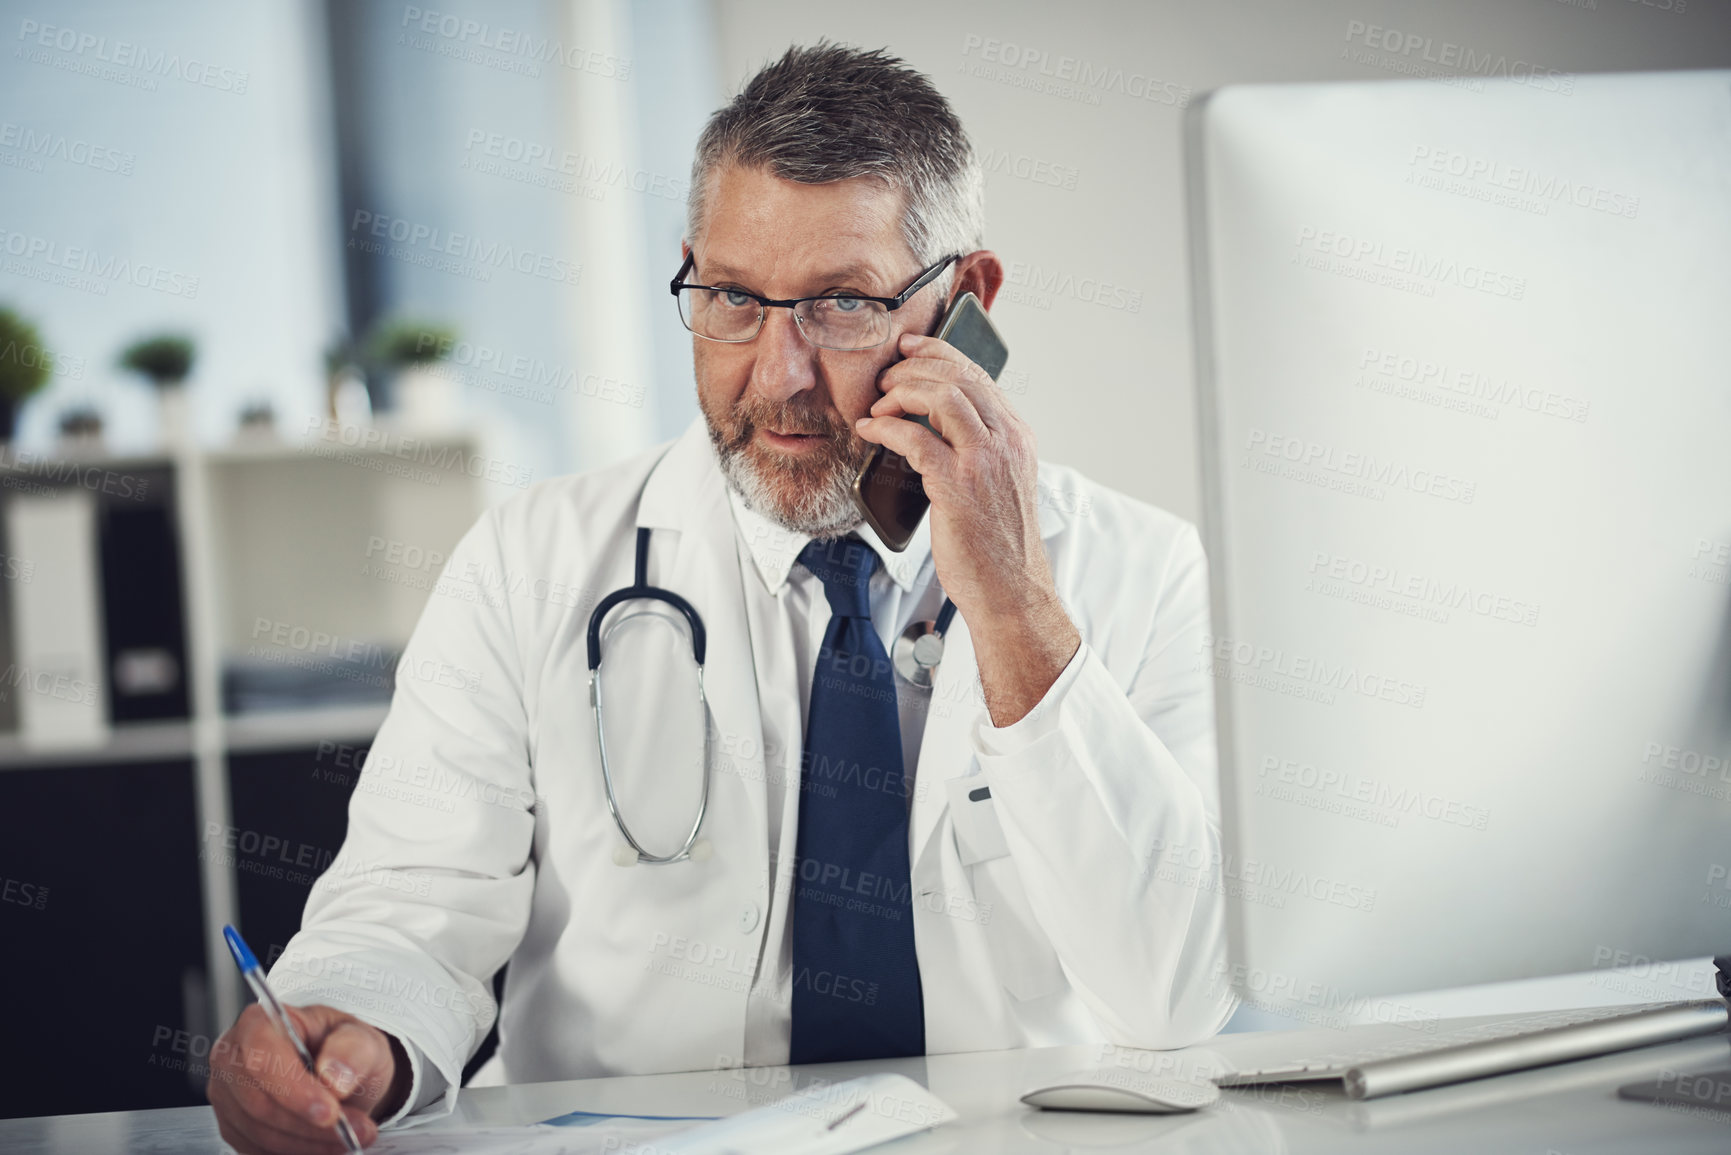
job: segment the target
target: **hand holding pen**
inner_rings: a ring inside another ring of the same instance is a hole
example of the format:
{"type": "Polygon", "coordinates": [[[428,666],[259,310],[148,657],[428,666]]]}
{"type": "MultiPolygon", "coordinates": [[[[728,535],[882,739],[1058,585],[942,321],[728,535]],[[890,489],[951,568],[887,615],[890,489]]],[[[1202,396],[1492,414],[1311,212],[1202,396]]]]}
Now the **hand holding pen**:
{"type": "Polygon", "coordinates": [[[225,927],[225,938],[258,1002],[248,1007],[211,1050],[211,1075],[207,1088],[224,1140],[241,1152],[357,1152],[378,1136],[374,1116],[394,1111],[406,1092],[408,1066],[399,1044],[381,1031],[345,1013],[326,1006],[284,1007],[272,992],[255,957],[234,929],[225,927]]]}

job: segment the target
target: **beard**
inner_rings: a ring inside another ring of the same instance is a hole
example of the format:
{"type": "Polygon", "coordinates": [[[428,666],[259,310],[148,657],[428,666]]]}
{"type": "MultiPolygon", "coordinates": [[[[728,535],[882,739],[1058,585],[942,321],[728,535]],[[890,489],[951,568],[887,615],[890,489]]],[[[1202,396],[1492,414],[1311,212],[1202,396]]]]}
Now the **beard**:
{"type": "Polygon", "coordinates": [[[743,397],[727,412],[716,412],[700,396],[700,403],[723,476],[752,510],[788,530],[822,539],[840,537],[863,522],[852,500],[850,487],[875,445],[854,434],[846,420],[833,410],[780,403],[760,403],[743,397]],[[819,434],[824,440],[819,446],[787,455],[767,446],[755,436],[760,427],[782,432],[819,434]]]}

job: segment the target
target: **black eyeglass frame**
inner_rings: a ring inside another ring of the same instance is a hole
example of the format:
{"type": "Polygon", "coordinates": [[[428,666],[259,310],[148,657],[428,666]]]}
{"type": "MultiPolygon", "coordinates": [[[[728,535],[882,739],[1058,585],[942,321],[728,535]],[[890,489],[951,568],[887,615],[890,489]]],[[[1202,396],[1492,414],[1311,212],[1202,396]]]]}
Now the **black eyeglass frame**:
{"type": "MultiPolygon", "coordinates": [[[[677,298],[683,288],[700,289],[713,292],[728,292],[746,296],[760,305],[759,325],[750,336],[733,340],[711,337],[691,329],[685,322],[681,311],[682,324],[695,336],[720,343],[747,343],[760,334],[769,307],[792,309],[802,303],[829,299],[843,299],[875,302],[893,312],[909,302],[914,295],[933,281],[951,264],[961,259],[964,254],[952,254],[926,269],[906,288],[894,297],[879,297],[855,293],[830,293],[807,297],[781,300],[771,299],[740,289],[689,283],[683,279],[695,266],[695,250],[691,250],[670,283],[670,292],[677,298]]],[[[882,345],[888,339],[887,335],[872,345],[831,351],[862,351],[882,345]]],[[[801,335],[815,347],[829,349],[829,346],[819,346],[807,336],[796,311],[795,319],[801,335]]]]}

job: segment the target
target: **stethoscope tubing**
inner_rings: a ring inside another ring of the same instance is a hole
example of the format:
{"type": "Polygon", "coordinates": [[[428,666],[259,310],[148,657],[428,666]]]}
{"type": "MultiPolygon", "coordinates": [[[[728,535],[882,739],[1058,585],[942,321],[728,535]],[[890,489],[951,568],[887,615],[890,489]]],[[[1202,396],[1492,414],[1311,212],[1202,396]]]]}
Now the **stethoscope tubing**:
{"type": "MultiPolygon", "coordinates": [[[[667,864],[690,859],[706,814],[710,788],[708,707],[703,678],[707,635],[698,611],[684,598],[671,591],[648,585],[646,577],[650,527],[642,526],[637,528],[634,584],[609,593],[594,607],[586,633],[590,701],[595,720],[598,759],[602,770],[606,800],[610,815],[640,864],[667,864]],[[697,689],[700,714],[704,721],[703,766],[699,801],[693,822],[679,849],[668,855],[654,855],[635,837],[622,815],[606,750],[600,681],[601,651],[601,627],[608,612],[623,602],[640,599],[658,600],[670,605],[682,614],[689,625],[697,671],[697,689]]],[[[941,642],[957,610],[953,602],[946,596],[932,630],[941,642]]]]}
{"type": "Polygon", "coordinates": [[[590,700],[595,719],[598,751],[609,813],[641,864],[666,864],[689,859],[706,813],[710,789],[708,709],[703,680],[706,634],[700,615],[690,603],[678,594],[648,585],[646,577],[650,528],[646,526],[637,529],[634,584],[609,594],[599,602],[592,613],[587,632],[590,700]],[[704,729],[703,762],[699,802],[692,825],[679,849],[668,855],[654,855],[637,840],[622,816],[606,751],[599,675],[601,660],[600,628],[607,613],[622,601],[647,599],[663,601],[681,612],[690,626],[697,671],[698,702],[704,729]]]}
{"type": "Polygon", "coordinates": [[[632,833],[620,810],[606,752],[602,705],[597,668],[591,672],[589,685],[591,703],[595,718],[598,753],[603,775],[606,799],[610,814],[629,845],[637,854],[637,862],[649,864],[665,864],[689,859],[706,814],[710,783],[707,703],[703,683],[703,667],[700,662],[697,672],[699,714],[704,720],[704,750],[699,803],[690,829],[678,850],[668,855],[655,855],[645,848],[632,833]]]}

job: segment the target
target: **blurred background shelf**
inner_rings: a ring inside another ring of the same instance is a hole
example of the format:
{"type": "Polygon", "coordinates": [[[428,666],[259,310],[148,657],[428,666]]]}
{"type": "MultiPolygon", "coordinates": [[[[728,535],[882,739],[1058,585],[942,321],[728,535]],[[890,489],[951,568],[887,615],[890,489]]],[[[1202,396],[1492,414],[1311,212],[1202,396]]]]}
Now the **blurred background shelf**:
{"type": "MultiPolygon", "coordinates": [[[[226,715],[223,725],[223,748],[229,752],[254,752],[307,748],[309,735],[319,735],[319,740],[355,744],[369,742],[386,715],[387,706],[370,704],[355,706],[328,706],[226,715]]],[[[101,745],[48,748],[27,746],[16,733],[0,734],[0,774],[13,769],[43,769],[58,766],[83,766],[150,762],[167,758],[190,758],[193,751],[193,727],[188,720],[130,723],[112,728],[109,739],[101,745]]]]}
{"type": "MultiPolygon", "coordinates": [[[[174,757],[189,758],[192,750],[192,727],[187,720],[164,721],[131,723],[114,727],[107,741],[98,745],[49,748],[28,746],[16,732],[0,734],[0,774],[12,769],[36,769],[64,765],[84,765],[145,762],[174,757]]],[[[0,793],[4,793],[4,784],[0,781],[0,793]]]]}
{"type": "Polygon", "coordinates": [[[203,1078],[156,1063],[177,1038],[214,1037],[241,1006],[236,976],[220,952],[223,923],[242,925],[260,953],[275,956],[297,928],[308,891],[343,842],[349,794],[390,699],[395,665],[446,557],[486,504],[483,484],[465,468],[479,450],[467,435],[416,440],[410,469],[373,468],[403,460],[401,436],[388,448],[278,442],[155,453],[0,454],[0,556],[13,563],[0,590],[0,834],[6,877],[45,897],[38,917],[10,921],[0,976],[27,964],[34,1005],[53,1010],[39,1031],[73,1039],[115,1032],[108,1001],[88,997],[104,983],[101,958],[58,948],[87,926],[129,950],[126,1038],[99,1076],[99,1100],[53,1076],[52,1062],[5,1094],[0,1115],[201,1103],[203,1078]],[[16,524],[61,549],[53,556],[20,555],[4,528],[16,524]],[[78,689],[33,733],[28,723],[57,687],[78,689]],[[46,606],[54,628],[20,636],[20,613],[42,616],[46,606]],[[67,591],[88,587],[81,609],[66,615],[67,591]],[[235,703],[274,706],[236,712],[235,703]]]}
{"type": "Polygon", "coordinates": [[[354,745],[369,743],[384,719],[387,709],[385,705],[336,706],[230,715],[225,719],[225,748],[232,753],[306,749],[308,734],[317,734],[320,740],[354,745]]]}

